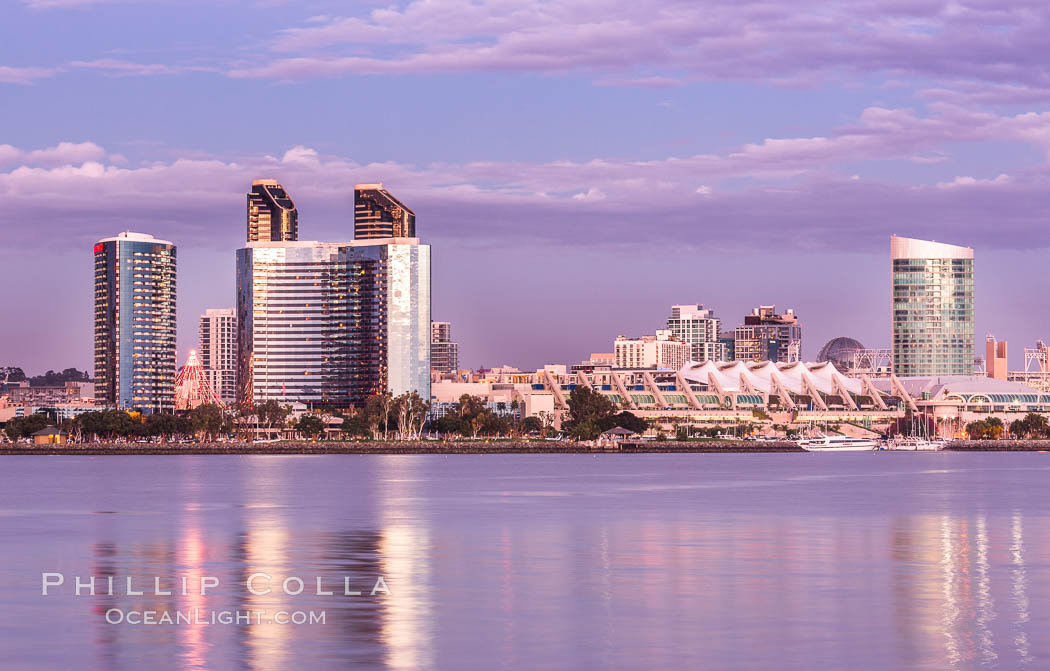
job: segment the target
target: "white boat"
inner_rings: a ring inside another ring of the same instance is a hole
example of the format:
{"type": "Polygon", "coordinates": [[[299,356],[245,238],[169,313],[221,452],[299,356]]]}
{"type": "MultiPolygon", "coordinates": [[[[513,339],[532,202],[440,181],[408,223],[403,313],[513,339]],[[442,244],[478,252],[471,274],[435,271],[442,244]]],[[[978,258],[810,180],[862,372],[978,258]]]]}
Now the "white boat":
{"type": "Polygon", "coordinates": [[[917,451],[936,451],[944,449],[946,443],[941,440],[929,440],[919,437],[900,437],[888,441],[882,449],[886,450],[917,451]]]}
{"type": "Polygon", "coordinates": [[[799,440],[795,443],[808,452],[837,452],[870,451],[877,449],[878,445],[874,440],[866,438],[858,438],[846,436],[820,436],[822,437],[808,438],[799,440]]]}

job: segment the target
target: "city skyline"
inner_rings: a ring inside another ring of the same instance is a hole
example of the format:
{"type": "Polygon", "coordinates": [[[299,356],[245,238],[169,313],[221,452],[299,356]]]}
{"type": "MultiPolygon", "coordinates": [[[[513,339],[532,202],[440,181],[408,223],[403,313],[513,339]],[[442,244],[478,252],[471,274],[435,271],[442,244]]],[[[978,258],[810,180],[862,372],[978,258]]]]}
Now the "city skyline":
{"type": "MultiPolygon", "coordinates": [[[[190,350],[200,348],[198,321],[201,314],[189,315],[182,313],[179,320],[179,339],[177,349],[177,359],[180,367],[185,360],[190,350]],[[183,324],[187,321],[192,321],[194,333],[191,340],[186,340],[183,334],[183,324]]],[[[649,312],[663,312],[664,316],[654,322],[640,323],[637,328],[625,330],[628,336],[633,337],[665,327],[666,323],[667,306],[654,306],[649,303],[638,307],[649,312]]],[[[840,337],[842,333],[837,336],[829,336],[826,340],[819,336],[816,343],[812,337],[806,337],[802,360],[810,361],[816,359],[816,352],[825,342],[833,337],[840,337]]],[[[474,357],[468,357],[467,362],[461,364],[462,367],[477,368],[482,366],[505,365],[503,364],[519,365],[520,360],[513,360],[513,353],[500,359],[476,362],[471,362],[474,357]]],[[[723,334],[732,334],[735,321],[743,322],[745,317],[755,311],[755,308],[751,308],[744,312],[740,313],[739,317],[731,315],[723,326],[723,334]]],[[[535,366],[551,363],[570,363],[585,357],[581,349],[581,354],[577,356],[570,354],[559,358],[547,359],[538,362],[535,366]]],[[[1011,369],[1019,368],[1020,352],[1023,346],[1028,346],[1032,344],[1025,341],[1015,345],[1010,363],[1011,369]]],[[[975,345],[974,357],[979,357],[983,355],[983,347],[984,335],[978,330],[975,334],[975,342],[981,346],[975,345]]],[[[201,313],[218,305],[218,301],[206,295],[201,300],[205,307],[201,308],[201,313]]],[[[181,262],[180,281],[184,275],[191,275],[199,269],[193,268],[185,268],[181,262]]],[[[814,329],[810,328],[811,320],[808,314],[801,322],[806,328],[806,332],[811,334],[814,329]]],[[[877,347],[882,345],[881,341],[874,341],[861,337],[867,347],[877,347]],[[879,344],[870,344],[875,342],[879,344]]],[[[584,349],[588,350],[603,349],[603,342],[595,342],[593,346],[585,344],[584,349]]],[[[989,334],[998,336],[999,340],[1010,340],[999,332],[990,331],[989,334]]],[[[485,332],[474,334],[478,340],[484,341],[485,332]]],[[[892,315],[887,314],[883,323],[890,324],[892,315]]],[[[886,296],[890,296],[892,292],[887,287],[886,296]]],[[[882,273],[886,275],[889,268],[884,268],[882,273]]],[[[54,365],[46,364],[46,368],[54,368],[54,365]]],[[[602,341],[614,336],[601,337],[602,341]]],[[[26,367],[27,372],[33,372],[32,368],[26,367]]],[[[856,337],[846,332],[847,337],[856,337]]],[[[617,322],[621,324],[625,322],[621,316],[621,321],[617,322]]],[[[977,283],[979,296],[980,283],[977,283]]],[[[529,368],[529,365],[523,365],[522,368],[529,368]]],[[[90,367],[84,369],[91,371],[90,367]]],[[[181,306],[178,312],[182,312],[181,306]]],[[[227,261],[232,262],[232,258],[227,261]]],[[[815,320],[819,322],[819,317],[815,320]]],[[[833,324],[832,329],[836,329],[833,324]]]]}
{"type": "Polygon", "coordinates": [[[0,252],[0,282],[24,288],[4,301],[13,314],[29,314],[42,302],[52,308],[28,325],[11,319],[0,327],[6,360],[32,371],[90,363],[91,352],[65,325],[87,323],[86,263],[76,251],[117,229],[142,230],[177,243],[188,273],[179,287],[179,358],[183,360],[197,329],[189,315],[234,303],[213,290],[230,284],[228,253],[243,241],[243,192],[252,179],[271,178],[286,186],[314,239],[350,239],[353,184],[382,182],[414,209],[434,248],[434,313],[455,323],[467,366],[578,360],[619,332],[647,333],[664,323],[667,305],[700,300],[728,319],[760,304],[790,305],[806,318],[805,360],[830,338],[849,335],[872,347],[890,345],[884,240],[892,234],[973,246],[980,253],[975,336],[1010,340],[1014,368],[1022,346],[1050,336],[1050,302],[1040,267],[1050,244],[1042,233],[1050,206],[1045,36],[1050,9],[1036,4],[873,2],[862,8],[820,6],[820,22],[799,19],[818,4],[786,8],[750,3],[698,5],[667,1],[638,6],[524,1],[478,4],[399,2],[384,10],[319,1],[309,7],[195,3],[195,30],[186,31],[184,9],[175,3],[25,0],[10,7],[11,40],[0,46],[0,88],[5,132],[0,137],[0,191],[5,194],[6,245],[0,252]],[[639,286],[614,270],[625,267],[663,286],[639,286]],[[68,100],[84,98],[93,104],[68,115],[68,100]],[[396,35],[424,35],[412,45],[397,42],[396,35]],[[549,326],[573,322],[570,334],[549,326]]]}

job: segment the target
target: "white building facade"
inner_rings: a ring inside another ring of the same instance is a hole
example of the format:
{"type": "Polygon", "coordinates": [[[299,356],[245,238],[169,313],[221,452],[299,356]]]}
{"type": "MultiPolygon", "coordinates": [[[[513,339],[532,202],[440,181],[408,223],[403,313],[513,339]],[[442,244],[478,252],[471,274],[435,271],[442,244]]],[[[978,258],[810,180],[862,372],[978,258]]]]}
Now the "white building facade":
{"type": "Polygon", "coordinates": [[[200,358],[205,377],[211,387],[225,404],[230,405],[234,404],[237,398],[236,371],[237,338],[236,315],[234,309],[208,309],[200,316],[199,333],[200,358]]]}
{"type": "Polygon", "coordinates": [[[671,305],[671,315],[667,321],[667,330],[671,331],[676,338],[690,345],[690,359],[699,362],[711,360],[718,361],[727,359],[726,346],[718,340],[721,329],[721,319],[714,316],[713,310],[707,309],[701,304],[671,305]]]}
{"type": "Polygon", "coordinates": [[[615,367],[620,368],[654,368],[679,370],[690,359],[692,350],[689,344],[675,338],[670,330],[658,330],[655,335],[638,338],[628,338],[622,335],[617,337],[614,343],[615,367]]]}

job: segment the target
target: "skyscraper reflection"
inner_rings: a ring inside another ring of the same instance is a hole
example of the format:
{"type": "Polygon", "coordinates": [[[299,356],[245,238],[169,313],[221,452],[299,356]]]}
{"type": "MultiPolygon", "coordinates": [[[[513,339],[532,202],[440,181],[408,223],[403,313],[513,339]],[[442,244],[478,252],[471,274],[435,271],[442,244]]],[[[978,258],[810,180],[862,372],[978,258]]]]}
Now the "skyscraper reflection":
{"type": "Polygon", "coordinates": [[[427,523],[422,493],[423,480],[419,477],[420,460],[398,455],[376,457],[381,460],[380,473],[386,476],[376,490],[378,501],[377,510],[380,523],[379,557],[381,570],[393,594],[384,600],[384,607],[381,612],[381,638],[386,648],[386,666],[396,669],[418,669],[432,667],[434,663],[433,636],[434,613],[431,592],[432,541],[427,523]]]}
{"type": "MultiPolygon", "coordinates": [[[[252,610],[265,611],[270,615],[281,610],[291,610],[294,605],[279,587],[285,578],[296,573],[289,561],[290,551],[295,545],[290,535],[286,513],[288,469],[280,458],[251,458],[246,467],[245,505],[243,540],[241,547],[243,558],[240,564],[240,578],[237,593],[241,599],[238,610],[252,610]],[[272,577],[269,582],[270,592],[264,595],[253,594],[244,587],[251,574],[262,572],[272,577]]],[[[262,622],[243,627],[249,665],[253,671],[282,670],[295,667],[289,650],[292,627],[271,622],[262,622]]]]}
{"type": "Polygon", "coordinates": [[[1011,593],[1014,607],[1013,630],[1013,637],[1019,664],[1026,666],[1034,662],[1031,652],[1027,631],[1027,626],[1031,618],[1029,610],[1028,581],[1025,564],[1024,524],[1020,513],[1015,512],[1011,519],[1011,544],[1010,548],[1011,560],[1011,580],[1012,584],[1011,593]]]}

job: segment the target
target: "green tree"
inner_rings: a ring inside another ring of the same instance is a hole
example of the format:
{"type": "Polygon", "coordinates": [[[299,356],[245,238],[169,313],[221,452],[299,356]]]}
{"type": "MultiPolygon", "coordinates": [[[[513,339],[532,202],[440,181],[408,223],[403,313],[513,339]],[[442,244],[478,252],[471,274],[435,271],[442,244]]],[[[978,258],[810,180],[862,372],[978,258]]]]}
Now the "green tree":
{"type": "Polygon", "coordinates": [[[522,434],[537,434],[542,432],[544,427],[541,418],[534,416],[529,416],[522,419],[520,423],[520,430],[522,434]]]}
{"type": "Polygon", "coordinates": [[[490,412],[486,412],[481,417],[483,418],[482,431],[485,435],[498,436],[505,436],[511,431],[511,419],[507,416],[490,412]]]}
{"type": "Polygon", "coordinates": [[[373,394],[366,399],[365,408],[365,415],[371,433],[374,440],[378,440],[380,433],[380,427],[383,427],[383,431],[384,439],[389,428],[391,408],[393,404],[393,399],[391,394],[385,392],[380,394],[373,394]]]}
{"type": "Polygon", "coordinates": [[[574,439],[579,441],[586,440],[592,440],[596,438],[601,434],[602,430],[596,422],[589,420],[578,423],[568,429],[568,433],[574,439]]]}
{"type": "Polygon", "coordinates": [[[601,421],[600,425],[604,431],[616,427],[620,427],[639,434],[643,433],[647,430],[648,426],[647,422],[630,412],[626,411],[622,411],[601,421]]]}
{"type": "Polygon", "coordinates": [[[315,439],[325,431],[325,422],[320,418],[311,414],[305,414],[300,417],[295,426],[296,430],[308,437],[315,439]]]}
{"type": "Polygon", "coordinates": [[[15,441],[21,438],[29,438],[34,433],[52,424],[50,420],[45,414],[33,414],[22,418],[16,417],[11,418],[6,424],[5,428],[5,432],[10,439],[15,441]]]}
{"type": "Polygon", "coordinates": [[[1010,424],[1010,432],[1014,437],[1023,438],[1034,438],[1039,439],[1046,438],[1050,432],[1050,427],[1045,416],[1039,413],[1029,412],[1024,418],[1016,420],[1010,424]]]}
{"type": "Polygon", "coordinates": [[[409,391],[393,399],[393,413],[396,420],[397,434],[399,440],[418,438],[425,422],[430,409],[430,403],[424,401],[416,391],[409,391]]]}
{"type": "Polygon", "coordinates": [[[273,427],[282,428],[290,410],[287,406],[282,406],[276,399],[271,399],[257,404],[254,410],[259,422],[266,430],[268,435],[273,427]]]}
{"type": "Polygon", "coordinates": [[[465,431],[461,419],[458,415],[453,415],[445,415],[435,420],[431,424],[431,430],[437,433],[445,435],[452,434],[458,434],[465,435],[465,431]]]}
{"type": "Polygon", "coordinates": [[[569,411],[567,421],[563,422],[562,426],[570,435],[578,440],[591,440],[595,438],[603,431],[602,425],[616,413],[616,405],[604,395],[584,385],[576,387],[570,394],[567,402],[569,411]]]}
{"type": "Polygon", "coordinates": [[[205,441],[211,441],[221,432],[224,422],[224,414],[222,408],[216,404],[208,403],[204,403],[193,408],[189,414],[195,433],[202,436],[205,441]]]}
{"type": "Polygon", "coordinates": [[[121,410],[114,409],[104,411],[102,421],[103,433],[111,439],[125,438],[133,434],[137,422],[126,412],[121,410]]]}
{"type": "Polygon", "coordinates": [[[163,440],[167,440],[177,432],[177,421],[175,416],[171,414],[157,412],[146,417],[145,423],[147,434],[159,437],[163,440]]]}
{"type": "Polygon", "coordinates": [[[985,419],[972,422],[966,425],[965,430],[971,440],[998,440],[1002,438],[1005,432],[1005,428],[1001,420],[995,417],[985,419]]]}
{"type": "Polygon", "coordinates": [[[464,394],[460,397],[457,412],[459,419],[460,432],[465,436],[469,434],[476,439],[485,427],[491,412],[486,406],[485,400],[481,397],[464,394]]]}
{"type": "Polygon", "coordinates": [[[357,412],[351,415],[343,417],[343,422],[340,427],[343,433],[351,436],[362,437],[367,437],[370,431],[367,419],[364,414],[365,413],[357,412]]]}
{"type": "Polygon", "coordinates": [[[185,437],[189,437],[192,436],[195,430],[192,419],[186,415],[175,415],[175,434],[185,437]]]}

